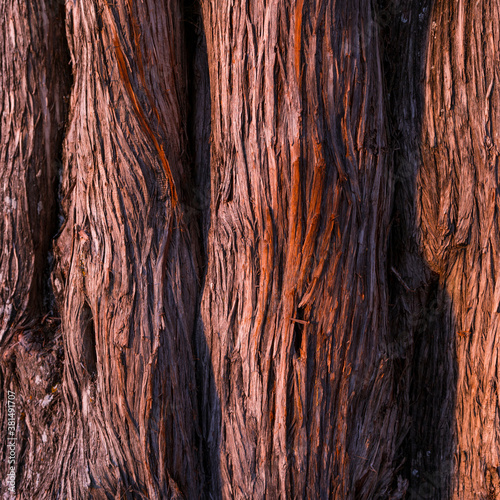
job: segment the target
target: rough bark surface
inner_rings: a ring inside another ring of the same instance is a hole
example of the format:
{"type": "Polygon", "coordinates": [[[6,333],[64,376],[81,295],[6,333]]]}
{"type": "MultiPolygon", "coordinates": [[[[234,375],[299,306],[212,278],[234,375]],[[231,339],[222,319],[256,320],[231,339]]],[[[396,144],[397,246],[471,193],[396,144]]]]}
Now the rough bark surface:
{"type": "Polygon", "coordinates": [[[372,2],[317,1],[305,2],[203,2],[209,59],[212,100],[212,211],[208,253],[209,260],[201,313],[212,360],[221,411],[208,414],[221,433],[218,441],[223,497],[228,498],[324,498],[371,498],[388,496],[394,470],[393,460],[401,417],[394,402],[392,368],[388,358],[388,313],[386,259],[390,198],[381,62],[372,2]]]}
{"type": "Polygon", "coordinates": [[[58,447],[60,418],[52,409],[60,400],[63,349],[59,323],[50,310],[53,306],[49,291],[49,249],[58,224],[57,209],[57,188],[61,157],[61,146],[66,118],[71,71],[64,27],[65,18],[64,5],[57,1],[37,0],[30,2],[8,0],[0,3],[0,210],[0,387],[2,403],[0,410],[0,434],[3,438],[0,448],[2,496],[7,490],[7,391],[14,391],[18,426],[15,467],[19,483],[26,493],[24,498],[31,498],[42,477],[47,474],[58,447]]]}
{"type": "MultiPolygon", "coordinates": [[[[181,498],[490,499],[500,497],[497,336],[500,306],[498,201],[499,11],[495,1],[397,0],[274,0],[106,1],[6,0],[0,4],[0,208],[0,390],[17,392],[17,498],[181,498]]],[[[1,404],[0,430],[6,432],[6,404],[1,404]]],[[[8,449],[0,442],[0,458],[4,464],[8,449]]]]}
{"type": "MultiPolygon", "coordinates": [[[[449,498],[453,465],[454,442],[456,378],[454,317],[449,296],[436,274],[429,266],[421,251],[421,236],[416,199],[417,195],[417,178],[422,164],[421,143],[425,68],[431,2],[408,2],[384,2],[378,13],[384,56],[387,104],[390,126],[390,148],[392,160],[393,192],[388,277],[390,292],[391,356],[394,361],[398,400],[402,411],[408,418],[408,432],[398,452],[405,464],[399,474],[408,482],[408,498],[449,498]]],[[[420,187],[425,187],[428,181],[421,180],[420,187]]]]}
{"type": "Polygon", "coordinates": [[[1,198],[2,216],[0,220],[0,280],[2,284],[0,291],[0,342],[4,345],[10,340],[17,327],[40,317],[48,304],[46,281],[48,277],[48,253],[57,223],[56,214],[58,161],[60,162],[60,145],[63,134],[68,86],[69,62],[64,32],[64,7],[55,1],[37,1],[29,3],[9,0],[0,5],[0,110],[1,114],[0,159],[1,198]]]}
{"type": "Polygon", "coordinates": [[[440,282],[451,298],[456,348],[457,377],[456,390],[456,447],[454,468],[453,497],[463,499],[500,497],[499,471],[500,449],[498,340],[500,321],[500,283],[496,274],[499,268],[500,238],[498,219],[498,199],[499,115],[500,109],[498,45],[500,41],[499,4],[486,0],[474,3],[437,1],[432,12],[424,87],[425,93],[422,139],[423,163],[419,174],[418,203],[423,247],[428,264],[439,276],[440,282]]]}
{"type": "Polygon", "coordinates": [[[62,466],[61,476],[50,487],[51,494],[99,498],[111,492],[136,498],[199,497],[201,472],[196,443],[196,403],[194,357],[192,343],[197,295],[197,273],[193,259],[194,250],[182,212],[182,186],[191,183],[184,150],[186,137],[185,125],[187,112],[185,55],[180,3],[173,0],[164,5],[157,2],[79,2],[67,4],[68,37],[74,70],[70,120],[64,146],[63,209],[66,221],[56,246],[57,267],[52,281],[61,310],[66,355],[65,376],[67,423],[56,458],[62,466]],[[80,467],[68,466],[74,459],[80,467]]]}

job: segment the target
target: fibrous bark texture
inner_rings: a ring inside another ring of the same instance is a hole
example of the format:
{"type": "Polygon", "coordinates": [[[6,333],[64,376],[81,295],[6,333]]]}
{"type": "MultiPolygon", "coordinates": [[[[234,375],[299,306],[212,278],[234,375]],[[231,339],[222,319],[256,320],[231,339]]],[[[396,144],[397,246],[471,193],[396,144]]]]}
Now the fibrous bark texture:
{"type": "Polygon", "coordinates": [[[191,346],[197,296],[197,277],[190,237],[182,215],[180,187],[190,183],[185,159],[186,81],[180,3],[175,0],[162,4],[158,2],[79,2],[67,4],[67,25],[75,81],[71,98],[71,114],[64,146],[63,208],[66,221],[56,246],[57,267],[52,281],[61,310],[66,354],[67,423],[57,458],[62,465],[62,476],[51,487],[52,495],[63,492],[77,498],[105,498],[111,491],[134,498],[199,497],[201,468],[197,458],[196,435],[194,356],[191,346]],[[77,461],[79,468],[70,467],[71,460],[77,461]]]}
{"type": "Polygon", "coordinates": [[[45,283],[48,278],[48,252],[57,223],[55,210],[57,197],[56,179],[65,117],[65,99],[67,99],[69,63],[64,33],[64,7],[55,1],[37,1],[29,3],[9,0],[0,5],[0,62],[0,110],[1,114],[0,167],[2,216],[0,220],[0,280],[2,284],[0,291],[0,341],[3,345],[10,340],[17,327],[41,316],[48,301],[45,283]]]}
{"type": "MultiPolygon", "coordinates": [[[[182,498],[487,499],[500,497],[498,357],[497,336],[500,306],[498,201],[499,11],[494,1],[398,0],[188,0],[67,0],[36,0],[28,3],[6,0],[0,6],[0,207],[0,390],[17,394],[16,489],[19,498],[182,498]]],[[[0,430],[7,431],[6,406],[2,403],[0,430]]],[[[9,452],[2,441],[0,449],[2,464],[9,452]]]]}
{"type": "Polygon", "coordinates": [[[439,276],[440,283],[452,300],[457,370],[455,419],[456,423],[456,445],[452,496],[462,499],[496,498],[500,495],[499,474],[499,435],[498,340],[500,321],[500,283],[496,274],[499,268],[500,238],[498,219],[498,199],[499,113],[500,109],[498,44],[500,40],[499,7],[497,3],[486,0],[474,3],[437,1],[432,10],[425,80],[425,101],[422,136],[423,163],[419,176],[418,203],[424,253],[429,265],[439,276]]]}
{"type": "Polygon", "coordinates": [[[58,224],[57,211],[57,186],[71,72],[64,28],[64,5],[57,1],[37,0],[30,2],[7,0],[0,3],[0,210],[0,392],[2,399],[0,410],[0,433],[2,440],[0,455],[2,466],[2,495],[6,494],[7,455],[7,390],[15,394],[15,414],[18,426],[14,463],[20,491],[25,490],[24,498],[30,498],[49,468],[58,446],[58,414],[52,410],[60,399],[60,385],[63,354],[59,323],[49,312],[53,305],[49,293],[49,249],[58,224]]]}
{"type": "Polygon", "coordinates": [[[220,404],[220,424],[216,412],[209,413],[219,431],[221,489],[224,498],[324,498],[364,498],[387,497],[393,480],[395,444],[401,419],[393,399],[393,381],[388,353],[388,295],[385,269],[390,200],[381,64],[377,34],[371,2],[316,1],[304,2],[250,2],[204,1],[203,7],[208,49],[212,98],[211,219],[208,254],[209,259],[201,313],[210,350],[220,404]]]}

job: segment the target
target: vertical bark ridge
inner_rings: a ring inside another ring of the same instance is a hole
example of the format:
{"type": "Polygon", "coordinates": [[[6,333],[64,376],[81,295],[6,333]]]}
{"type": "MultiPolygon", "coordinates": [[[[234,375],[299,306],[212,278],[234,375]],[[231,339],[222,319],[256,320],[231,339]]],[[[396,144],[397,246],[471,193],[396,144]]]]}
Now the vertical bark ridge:
{"type": "Polygon", "coordinates": [[[499,8],[497,2],[485,0],[471,4],[462,0],[455,4],[438,1],[433,8],[426,69],[423,138],[423,163],[419,174],[418,201],[423,246],[429,266],[437,273],[451,298],[456,319],[455,336],[458,369],[457,398],[455,411],[457,440],[453,489],[454,498],[495,498],[500,495],[498,469],[500,464],[499,445],[498,342],[500,287],[497,277],[500,235],[498,224],[498,157],[499,137],[498,116],[500,103],[498,87],[498,44],[500,39],[499,8]]]}
{"type": "Polygon", "coordinates": [[[75,82],[71,98],[71,119],[65,143],[63,190],[66,223],[57,243],[57,268],[52,277],[61,305],[67,361],[65,373],[68,426],[57,458],[61,466],[73,457],[81,466],[76,469],[63,468],[61,477],[51,485],[52,494],[105,498],[110,491],[129,497],[157,499],[198,496],[202,488],[201,468],[197,447],[195,374],[192,339],[198,288],[193,246],[182,212],[185,187],[191,180],[185,151],[187,102],[184,40],[181,3],[173,0],[161,5],[156,2],[67,2],[68,28],[75,82]]]}
{"type": "Polygon", "coordinates": [[[388,358],[386,256],[391,191],[389,186],[381,64],[371,2],[324,1],[243,3],[203,1],[204,23],[207,36],[212,98],[212,205],[208,268],[201,313],[209,345],[220,403],[220,436],[212,451],[219,454],[223,497],[300,497],[371,498],[389,495],[399,415],[393,397],[392,367],[388,358]]]}
{"type": "Polygon", "coordinates": [[[58,166],[61,156],[61,144],[66,116],[65,98],[69,90],[69,74],[67,45],[64,40],[64,10],[58,1],[45,0],[27,4],[15,1],[4,1],[0,8],[0,61],[0,111],[1,115],[0,164],[2,218],[0,222],[0,283],[0,344],[5,346],[17,328],[42,317],[50,302],[49,293],[46,284],[48,269],[48,254],[57,223],[55,219],[58,166]]]}
{"type": "Polygon", "coordinates": [[[57,228],[57,189],[64,129],[67,118],[67,99],[71,82],[68,48],[64,31],[64,5],[55,0],[37,0],[30,2],[7,1],[0,3],[0,249],[0,387],[2,403],[0,409],[0,433],[3,438],[0,454],[3,475],[2,484],[7,495],[6,474],[10,471],[7,424],[7,390],[14,393],[16,429],[15,448],[16,490],[28,498],[50,472],[50,461],[42,458],[53,456],[57,447],[57,435],[54,430],[60,420],[59,406],[62,371],[62,345],[58,319],[53,318],[53,300],[49,284],[51,242],[57,228]]]}

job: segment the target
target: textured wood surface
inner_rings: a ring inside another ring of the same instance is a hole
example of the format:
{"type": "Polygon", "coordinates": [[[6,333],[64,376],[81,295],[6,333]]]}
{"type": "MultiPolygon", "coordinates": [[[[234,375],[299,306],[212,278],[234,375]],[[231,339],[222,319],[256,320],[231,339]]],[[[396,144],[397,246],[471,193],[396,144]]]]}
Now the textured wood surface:
{"type": "Polygon", "coordinates": [[[422,167],[422,115],[426,97],[426,89],[423,85],[432,6],[430,1],[417,3],[409,0],[398,5],[388,2],[386,10],[379,12],[384,43],[384,60],[392,158],[393,202],[389,248],[389,310],[391,330],[390,354],[394,362],[394,372],[397,384],[396,396],[406,417],[407,433],[397,453],[404,463],[399,475],[408,481],[407,498],[450,498],[455,444],[455,428],[456,374],[454,317],[450,298],[438,275],[422,253],[422,237],[417,200],[419,189],[428,189],[433,183],[422,178],[416,183],[422,167]]]}
{"type": "Polygon", "coordinates": [[[18,427],[15,465],[18,485],[23,484],[26,499],[31,497],[45,478],[53,479],[54,471],[49,468],[57,453],[58,439],[63,431],[61,424],[62,415],[52,409],[61,401],[62,343],[58,320],[45,316],[53,306],[49,284],[52,239],[58,227],[58,176],[61,169],[62,145],[71,80],[71,68],[64,27],[65,11],[63,3],[50,0],[36,0],[32,2],[7,0],[0,3],[0,268],[0,422],[2,477],[2,496],[7,495],[7,390],[15,391],[16,417],[18,427]]]}
{"type": "MultiPolygon", "coordinates": [[[[17,456],[17,498],[178,498],[491,499],[500,497],[497,328],[500,297],[498,282],[498,78],[499,12],[495,2],[384,0],[159,1],[7,0],[0,4],[0,207],[0,391],[16,391],[18,426],[17,456]]],[[[6,405],[1,404],[1,434],[6,432],[6,405]]],[[[0,445],[0,460],[5,463],[6,446],[0,445]]]]}
{"type": "Polygon", "coordinates": [[[497,3],[486,0],[477,3],[439,1],[434,4],[431,20],[425,80],[425,103],[423,113],[422,147],[423,161],[419,177],[418,204],[424,254],[432,269],[439,274],[440,282],[452,301],[452,311],[456,350],[457,379],[456,384],[456,446],[454,467],[453,496],[461,499],[497,498],[500,494],[498,467],[500,463],[499,448],[500,437],[498,377],[498,344],[500,285],[496,274],[499,268],[500,240],[498,221],[498,199],[499,113],[500,109],[498,45],[500,41],[499,8],[497,3]]]}
{"type": "Polygon", "coordinates": [[[387,497],[393,479],[395,447],[400,420],[393,398],[393,379],[387,354],[388,330],[386,255],[391,193],[389,184],[381,62],[371,3],[343,1],[244,3],[206,1],[203,5],[209,60],[212,101],[212,211],[208,253],[209,259],[201,312],[220,400],[220,418],[211,411],[215,428],[220,427],[220,469],[223,498],[321,498],[327,496],[361,498],[387,497]]]}
{"type": "Polygon", "coordinates": [[[56,245],[56,267],[53,283],[61,305],[66,354],[65,381],[73,414],[69,418],[78,420],[78,425],[68,426],[60,449],[61,457],[78,457],[84,467],[66,470],[63,489],[83,498],[89,489],[97,499],[110,490],[155,499],[185,495],[193,499],[199,495],[200,471],[195,442],[195,372],[191,338],[195,316],[197,279],[189,233],[183,222],[179,185],[189,185],[189,173],[184,155],[186,108],[186,72],[181,65],[185,57],[179,3],[174,0],[166,4],[125,2],[117,4],[80,2],[68,7],[68,34],[74,70],[70,120],[64,146],[63,186],[65,225],[56,245]]]}
{"type": "Polygon", "coordinates": [[[38,319],[49,301],[46,283],[48,279],[48,253],[53,235],[57,227],[57,177],[61,159],[61,144],[66,115],[66,103],[69,91],[69,60],[64,32],[64,7],[57,2],[42,0],[28,3],[10,0],[0,4],[0,114],[0,176],[2,193],[0,203],[2,214],[0,221],[0,342],[3,346],[11,339],[17,325],[38,319]]]}

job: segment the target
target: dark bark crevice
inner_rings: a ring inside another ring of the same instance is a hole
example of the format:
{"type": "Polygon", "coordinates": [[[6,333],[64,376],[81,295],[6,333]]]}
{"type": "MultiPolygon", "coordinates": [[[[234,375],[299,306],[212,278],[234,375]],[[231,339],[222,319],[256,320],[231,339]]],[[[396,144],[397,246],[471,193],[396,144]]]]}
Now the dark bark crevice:
{"type": "Polygon", "coordinates": [[[450,498],[453,470],[453,455],[456,443],[454,410],[456,402],[456,352],[454,343],[455,313],[451,300],[439,276],[432,270],[424,254],[418,208],[418,189],[417,180],[422,164],[422,134],[425,92],[423,85],[433,2],[428,0],[417,2],[379,2],[379,7],[384,57],[384,74],[391,143],[393,195],[388,266],[391,331],[391,347],[389,354],[395,367],[396,397],[407,419],[402,431],[394,481],[406,481],[410,498],[450,498]]]}
{"type": "Polygon", "coordinates": [[[198,265],[201,287],[206,272],[209,219],[210,215],[210,117],[210,88],[207,49],[200,3],[199,0],[190,0],[184,4],[184,37],[186,49],[187,77],[187,133],[186,156],[191,175],[191,181],[185,184],[184,212],[189,221],[192,238],[199,244],[195,257],[198,265]]]}
{"type": "Polygon", "coordinates": [[[89,378],[94,379],[97,373],[97,362],[96,343],[94,323],[91,309],[88,303],[84,302],[82,306],[82,310],[80,316],[82,336],[81,343],[81,361],[84,371],[88,374],[89,378]]]}
{"type": "Polygon", "coordinates": [[[57,226],[57,186],[64,128],[67,120],[67,103],[65,99],[71,84],[68,47],[64,35],[64,5],[57,1],[26,4],[10,1],[2,4],[1,29],[4,34],[1,51],[1,114],[2,124],[0,167],[3,217],[0,223],[0,243],[2,247],[0,262],[0,279],[2,283],[0,294],[0,342],[7,342],[6,332],[15,332],[17,327],[32,326],[49,312],[53,304],[48,277],[50,270],[50,248],[57,226]]]}
{"type": "Polygon", "coordinates": [[[188,111],[187,116],[187,156],[191,171],[191,182],[187,185],[183,210],[189,226],[192,240],[197,244],[193,255],[197,263],[198,275],[197,318],[194,326],[193,337],[197,402],[197,424],[199,431],[197,438],[197,445],[200,451],[202,483],[201,491],[204,498],[221,498],[217,427],[216,423],[220,406],[219,399],[216,391],[209,347],[206,341],[204,325],[199,313],[201,302],[201,291],[205,285],[208,263],[208,249],[211,202],[210,155],[211,117],[210,90],[208,56],[200,0],[190,0],[184,4],[184,31],[186,50],[187,76],[188,83],[187,92],[188,111]]]}

